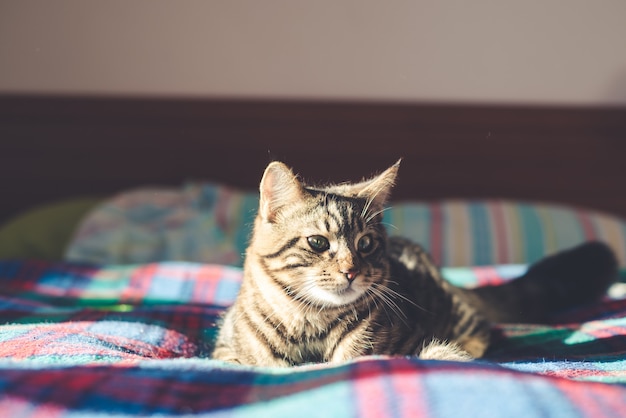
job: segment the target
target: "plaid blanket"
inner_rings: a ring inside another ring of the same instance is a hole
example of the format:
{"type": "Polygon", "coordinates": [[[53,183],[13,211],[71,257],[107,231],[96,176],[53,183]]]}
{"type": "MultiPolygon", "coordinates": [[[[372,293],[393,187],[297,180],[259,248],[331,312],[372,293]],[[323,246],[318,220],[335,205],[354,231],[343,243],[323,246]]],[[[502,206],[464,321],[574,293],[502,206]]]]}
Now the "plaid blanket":
{"type": "MultiPolygon", "coordinates": [[[[626,410],[626,300],[614,300],[561,315],[549,326],[517,324],[499,327],[496,343],[485,359],[468,363],[425,361],[414,358],[368,357],[337,365],[310,365],[289,369],[255,368],[228,365],[209,358],[220,313],[233,301],[240,282],[241,270],[226,266],[174,262],[129,266],[94,266],[56,263],[0,261],[0,412],[6,417],[143,416],[294,416],[341,416],[523,417],[538,416],[623,417],[626,410]]],[[[458,284],[470,285],[500,282],[520,272],[521,266],[445,270],[449,278],[458,284]]]]}

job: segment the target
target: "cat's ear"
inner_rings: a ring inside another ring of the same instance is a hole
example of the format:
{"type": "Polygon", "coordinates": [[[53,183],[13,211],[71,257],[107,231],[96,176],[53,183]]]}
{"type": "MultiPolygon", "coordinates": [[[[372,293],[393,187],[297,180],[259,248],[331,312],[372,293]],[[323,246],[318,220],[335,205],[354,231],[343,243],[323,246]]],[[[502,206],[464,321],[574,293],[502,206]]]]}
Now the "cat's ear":
{"type": "Polygon", "coordinates": [[[362,187],[358,192],[357,197],[365,198],[370,202],[369,207],[375,210],[382,210],[390,195],[396,179],[401,160],[398,160],[397,162],[382,173],[372,179],[358,184],[362,187]]]}
{"type": "Polygon", "coordinates": [[[274,222],[279,211],[284,207],[303,198],[303,187],[301,183],[289,168],[285,164],[276,161],[269,164],[266,168],[260,184],[260,191],[259,212],[263,219],[269,222],[274,222]]]}

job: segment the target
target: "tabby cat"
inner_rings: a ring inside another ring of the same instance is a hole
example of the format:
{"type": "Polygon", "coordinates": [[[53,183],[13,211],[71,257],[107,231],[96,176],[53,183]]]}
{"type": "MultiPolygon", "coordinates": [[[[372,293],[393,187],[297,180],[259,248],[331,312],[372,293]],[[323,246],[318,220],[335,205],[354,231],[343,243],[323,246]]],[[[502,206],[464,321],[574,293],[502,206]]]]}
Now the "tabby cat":
{"type": "Polygon", "coordinates": [[[245,261],[243,282],[235,303],[225,314],[213,354],[214,358],[236,363],[265,366],[290,366],[313,362],[338,362],[369,354],[416,355],[424,359],[467,360],[483,356],[490,342],[490,325],[494,322],[541,322],[554,312],[599,299],[616,278],[617,264],[612,251],[602,243],[589,243],[544,259],[531,267],[524,276],[507,284],[470,289],[457,288],[446,281],[423,249],[406,239],[387,236],[382,220],[382,213],[397,175],[399,162],[374,178],[359,183],[313,187],[303,184],[285,164],[273,161],[266,169],[260,184],[260,203],[245,261]]]}

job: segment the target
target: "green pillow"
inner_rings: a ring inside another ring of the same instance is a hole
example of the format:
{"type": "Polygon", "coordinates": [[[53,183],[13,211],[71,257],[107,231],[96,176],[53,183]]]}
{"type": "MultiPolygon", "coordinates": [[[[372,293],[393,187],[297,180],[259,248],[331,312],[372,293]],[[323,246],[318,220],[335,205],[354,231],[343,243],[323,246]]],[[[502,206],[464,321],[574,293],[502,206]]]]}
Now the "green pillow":
{"type": "Polygon", "coordinates": [[[32,209],[14,218],[0,227],[0,259],[23,259],[28,258],[32,259],[61,260],[66,247],[83,216],[96,205],[101,202],[100,198],[87,197],[71,199],[49,204],[32,209]]]}

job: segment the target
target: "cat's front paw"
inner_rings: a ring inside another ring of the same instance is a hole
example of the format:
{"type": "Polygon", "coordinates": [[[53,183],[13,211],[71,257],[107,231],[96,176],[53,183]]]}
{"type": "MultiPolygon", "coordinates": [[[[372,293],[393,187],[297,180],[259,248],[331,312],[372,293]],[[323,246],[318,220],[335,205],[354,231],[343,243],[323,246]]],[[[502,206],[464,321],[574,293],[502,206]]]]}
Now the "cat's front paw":
{"type": "Polygon", "coordinates": [[[458,344],[446,342],[434,339],[429,343],[425,345],[419,353],[419,358],[426,360],[436,360],[459,361],[466,362],[475,359],[469,353],[461,348],[458,344]]]}
{"type": "Polygon", "coordinates": [[[233,351],[227,348],[222,347],[216,349],[211,356],[213,359],[235,364],[244,364],[233,351]]]}

